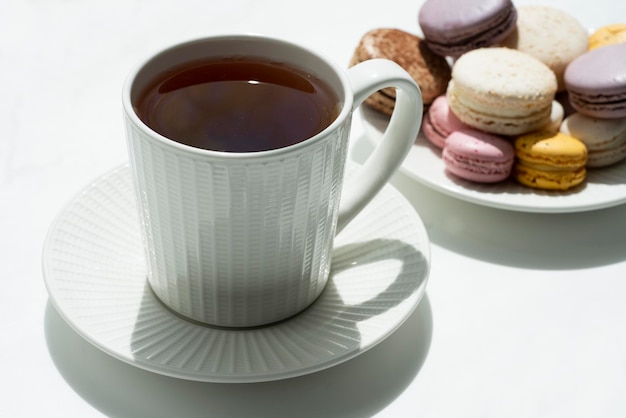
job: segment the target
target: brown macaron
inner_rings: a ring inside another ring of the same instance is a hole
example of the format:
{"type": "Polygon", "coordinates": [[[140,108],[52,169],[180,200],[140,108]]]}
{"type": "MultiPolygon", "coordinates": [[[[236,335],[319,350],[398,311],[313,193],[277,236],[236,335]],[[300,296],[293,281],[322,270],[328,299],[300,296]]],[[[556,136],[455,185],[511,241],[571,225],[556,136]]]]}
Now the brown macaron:
{"type": "MultiPolygon", "coordinates": [[[[424,105],[427,106],[439,96],[445,93],[449,81],[451,77],[451,68],[445,58],[435,54],[431,51],[422,38],[407,32],[397,29],[382,28],[372,30],[363,35],[350,61],[350,67],[363,61],[379,58],[388,59],[395,62],[408,72],[420,87],[422,93],[424,105]]],[[[395,89],[387,88],[372,95],[365,102],[373,108],[388,115],[392,113],[395,102],[395,89]]]]}

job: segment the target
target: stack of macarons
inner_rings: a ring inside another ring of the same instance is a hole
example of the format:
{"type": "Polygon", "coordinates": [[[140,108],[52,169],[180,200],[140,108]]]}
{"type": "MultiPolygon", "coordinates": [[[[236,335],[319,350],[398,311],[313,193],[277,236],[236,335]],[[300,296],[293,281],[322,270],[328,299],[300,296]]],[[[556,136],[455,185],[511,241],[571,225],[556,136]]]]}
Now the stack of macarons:
{"type": "MultiPolygon", "coordinates": [[[[353,55],[351,65],[371,58],[386,58],[397,62],[412,75],[422,90],[425,107],[422,129],[424,136],[440,151],[448,173],[475,182],[497,182],[511,177],[524,186],[552,190],[566,190],[584,182],[587,167],[603,167],[626,159],[626,24],[607,25],[590,35],[577,19],[564,11],[549,6],[527,5],[515,6],[512,0],[426,0],[418,12],[418,22],[422,35],[416,35],[396,29],[378,29],[365,33],[353,55]]],[[[366,103],[385,114],[391,114],[395,98],[393,90],[376,92],[366,103]]]]}
{"type": "MultiPolygon", "coordinates": [[[[525,186],[549,190],[567,190],[580,184],[586,177],[587,148],[582,141],[553,129],[546,128],[517,136],[499,135],[476,129],[462,122],[451,110],[446,96],[440,96],[433,102],[424,119],[423,132],[426,138],[437,148],[442,150],[442,158],[447,172],[457,177],[474,182],[483,183],[499,182],[512,177],[525,186]]],[[[623,132],[626,142],[626,128],[623,132]]]]}
{"type": "MultiPolygon", "coordinates": [[[[447,171],[459,177],[476,182],[495,182],[508,179],[512,172],[517,180],[520,172],[514,168],[523,162],[514,146],[514,137],[538,131],[555,135],[563,118],[563,108],[554,100],[557,89],[557,81],[554,72],[545,64],[531,55],[510,48],[492,47],[471,50],[458,58],[454,65],[445,98],[436,99],[424,119],[424,134],[432,143],[443,149],[442,155],[447,171]],[[473,146],[471,152],[471,166],[459,164],[465,159],[470,158],[465,151],[469,141],[473,146]],[[443,142],[440,137],[447,134],[443,142]],[[493,167],[497,161],[497,172],[493,167]]],[[[563,189],[579,184],[580,174],[584,180],[585,170],[577,171],[577,178],[570,181],[558,181],[558,188],[548,182],[520,181],[523,185],[540,188],[563,189]]],[[[544,169],[558,172],[558,177],[566,177],[561,172],[553,167],[542,167],[535,164],[532,168],[535,175],[544,169]]],[[[580,154],[578,160],[586,160],[586,154],[580,154]]]]}

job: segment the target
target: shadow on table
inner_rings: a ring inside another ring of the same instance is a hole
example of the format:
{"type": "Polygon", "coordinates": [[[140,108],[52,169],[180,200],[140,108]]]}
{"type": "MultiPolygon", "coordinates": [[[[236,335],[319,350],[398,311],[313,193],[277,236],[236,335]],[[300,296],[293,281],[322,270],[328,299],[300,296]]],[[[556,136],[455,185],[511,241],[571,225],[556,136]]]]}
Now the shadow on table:
{"type": "Polygon", "coordinates": [[[428,352],[432,335],[432,315],[428,298],[425,294],[420,305],[400,328],[380,344],[358,357],[326,370],[301,377],[264,383],[234,384],[204,383],[177,379],[145,371],[118,360],[101,351],[79,336],[61,317],[49,301],[46,308],[45,323],[46,340],[51,357],[63,377],[78,394],[95,408],[110,417],[250,417],[305,417],[314,412],[315,416],[334,417],[356,417],[371,416],[392,402],[413,380],[422,366],[428,352]]]}

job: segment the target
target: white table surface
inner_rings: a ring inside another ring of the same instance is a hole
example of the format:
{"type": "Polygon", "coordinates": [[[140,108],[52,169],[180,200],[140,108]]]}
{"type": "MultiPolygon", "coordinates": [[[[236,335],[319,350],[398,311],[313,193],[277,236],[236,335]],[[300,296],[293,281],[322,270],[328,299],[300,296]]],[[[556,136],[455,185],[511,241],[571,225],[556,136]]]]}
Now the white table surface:
{"type": "MultiPolygon", "coordinates": [[[[49,302],[41,271],[41,251],[48,227],[65,203],[87,183],[127,159],[119,99],[122,83],[131,66],[148,53],[180,40],[220,33],[257,32],[282,37],[322,50],[333,60],[346,65],[362,33],[377,27],[395,27],[418,33],[416,19],[420,1],[390,0],[385,2],[316,0],[314,7],[287,0],[246,1],[166,0],[4,0],[0,9],[0,249],[0,417],[307,417],[626,417],[626,206],[565,215],[528,214],[482,207],[444,196],[398,173],[393,182],[414,205],[428,229],[432,247],[432,266],[427,292],[417,310],[397,332],[367,353],[331,369],[294,379],[256,384],[211,384],[178,380],[134,368],[99,351],[69,328],[49,302]]],[[[626,19],[626,1],[562,1],[551,2],[578,16],[589,28],[626,19]]],[[[354,120],[352,158],[358,161],[369,151],[359,119],[354,120]]]]}

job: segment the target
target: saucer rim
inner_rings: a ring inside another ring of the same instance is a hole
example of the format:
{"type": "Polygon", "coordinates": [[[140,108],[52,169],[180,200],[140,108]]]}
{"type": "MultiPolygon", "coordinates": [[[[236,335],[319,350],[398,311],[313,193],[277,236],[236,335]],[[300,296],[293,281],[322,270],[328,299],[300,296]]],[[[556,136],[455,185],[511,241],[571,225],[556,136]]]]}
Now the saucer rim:
{"type": "MultiPolygon", "coordinates": [[[[404,216],[419,233],[412,245],[418,247],[423,258],[424,276],[416,278],[417,284],[413,290],[405,295],[405,299],[413,298],[412,304],[402,313],[402,317],[390,323],[378,337],[367,344],[334,356],[329,360],[286,371],[273,371],[263,374],[236,375],[228,376],[218,373],[213,375],[201,372],[196,374],[180,370],[175,373],[170,365],[166,367],[147,361],[143,358],[125,355],[108,346],[106,342],[100,341],[77,323],[72,317],[72,313],[65,309],[63,301],[54,288],[55,277],[49,266],[55,233],[72,208],[101,182],[105,182],[109,176],[130,176],[128,162],[109,170],[90,181],[71,197],[56,215],[48,230],[44,242],[41,260],[43,277],[50,301],[64,321],[79,335],[98,349],[125,363],[144,370],[171,377],[194,381],[217,383],[248,383],[272,381],[301,376],[323,370],[340,364],[368,351],[390,336],[412,315],[424,296],[429,278],[431,266],[431,256],[430,241],[424,224],[419,215],[407,199],[392,184],[386,184],[381,191],[385,192],[387,199],[403,210],[404,216]]],[[[238,331],[233,329],[222,330],[208,326],[196,325],[214,333],[238,331]]],[[[347,172],[351,173],[358,164],[348,161],[347,172]]],[[[177,321],[189,324],[184,318],[169,312],[177,321]]],[[[379,194],[373,199],[381,199],[383,194],[379,194]]],[[[273,329],[272,325],[258,329],[273,329]]],[[[162,314],[168,310],[162,305],[162,314]]],[[[354,242],[348,239],[347,244],[354,242]]],[[[310,307],[315,306],[317,299],[310,307]]],[[[290,322],[292,318],[282,322],[290,322]]]]}

